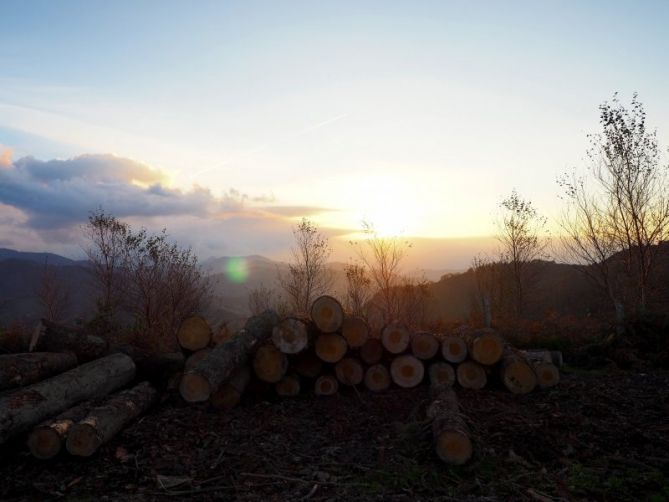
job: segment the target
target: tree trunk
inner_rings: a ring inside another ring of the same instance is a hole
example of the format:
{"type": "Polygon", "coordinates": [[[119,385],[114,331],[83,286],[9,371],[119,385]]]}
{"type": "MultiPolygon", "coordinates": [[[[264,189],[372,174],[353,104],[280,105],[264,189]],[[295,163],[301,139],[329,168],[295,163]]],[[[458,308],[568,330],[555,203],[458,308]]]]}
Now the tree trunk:
{"type": "Polygon", "coordinates": [[[380,392],[388,389],[391,383],[391,378],[388,370],[383,364],[375,364],[367,369],[364,380],[366,388],[374,392],[380,392]]]}
{"type": "Polygon", "coordinates": [[[161,388],[165,388],[169,379],[176,373],[183,371],[185,364],[185,359],[183,353],[179,352],[159,353],[150,352],[137,347],[128,345],[117,348],[114,352],[120,352],[125,354],[132,358],[135,363],[137,371],[136,379],[141,380],[147,380],[161,388]]]}
{"type": "Polygon", "coordinates": [[[48,418],[58,414],[82,401],[103,396],[133,380],[135,376],[135,365],[131,358],[124,354],[112,354],[101,359],[90,362],[0,398],[0,445],[10,437],[27,430],[48,418]]]}
{"type": "Polygon", "coordinates": [[[456,395],[452,388],[442,387],[428,408],[427,413],[428,418],[432,420],[432,429],[436,452],[440,459],[446,463],[453,465],[463,465],[471,458],[473,451],[467,427],[460,412],[456,395]]]}
{"type": "Polygon", "coordinates": [[[557,367],[561,367],[563,364],[563,356],[561,351],[553,350],[542,350],[533,349],[521,351],[529,360],[536,361],[540,361],[547,362],[551,363],[557,367]]]}
{"type": "Polygon", "coordinates": [[[315,353],[310,350],[308,350],[297,355],[293,364],[293,367],[297,374],[306,378],[317,378],[322,372],[323,362],[315,353]]]}
{"type": "Polygon", "coordinates": [[[440,348],[439,340],[430,332],[419,332],[413,334],[411,338],[411,350],[413,355],[419,359],[424,360],[432,359],[438,352],[440,348]]]}
{"type": "Polygon", "coordinates": [[[358,348],[363,346],[368,340],[370,333],[370,329],[368,324],[363,318],[356,316],[349,316],[344,319],[342,330],[342,334],[351,348],[358,348]]]}
{"type": "Polygon", "coordinates": [[[315,383],[315,394],[317,395],[328,396],[336,394],[338,390],[339,385],[338,381],[334,376],[330,375],[323,375],[317,379],[315,383]]]}
{"type": "Polygon", "coordinates": [[[442,339],[442,355],[446,361],[456,364],[464,361],[467,357],[468,352],[466,343],[461,337],[454,335],[448,335],[442,339]]]}
{"type": "Polygon", "coordinates": [[[28,385],[42,380],[50,376],[67,370],[77,365],[77,357],[72,353],[60,353],[36,352],[31,353],[4,355],[0,355],[0,390],[3,390],[28,385]]]}
{"type": "Polygon", "coordinates": [[[75,329],[66,327],[52,322],[45,319],[42,319],[30,343],[29,351],[46,352],[72,352],[76,355],[79,362],[91,361],[103,356],[108,350],[108,345],[106,341],[100,337],[84,334],[75,329]]]}
{"type": "Polygon", "coordinates": [[[179,344],[183,349],[194,352],[205,348],[210,344],[212,336],[212,331],[207,321],[203,318],[199,316],[192,316],[183,321],[177,333],[177,337],[179,344]]]}
{"type": "Polygon", "coordinates": [[[280,381],[275,384],[275,388],[277,395],[284,397],[293,397],[299,395],[301,389],[300,380],[298,376],[294,375],[285,375],[280,381]]]}
{"type": "Polygon", "coordinates": [[[337,332],[341,329],[344,319],[344,312],[340,303],[335,298],[325,295],[318,298],[313,302],[310,313],[311,317],[319,331],[323,333],[333,333],[337,332]]]}
{"type": "Polygon", "coordinates": [[[405,388],[411,388],[417,386],[422,382],[424,375],[424,364],[418,359],[411,355],[406,354],[397,357],[391,362],[390,372],[392,379],[398,386],[405,388]]]}
{"type": "Polygon", "coordinates": [[[239,367],[227,382],[220,386],[216,392],[210,397],[210,402],[214,408],[227,411],[235,407],[240,403],[241,399],[249,384],[251,377],[251,370],[249,366],[244,365],[239,367]]]}
{"type": "Polygon", "coordinates": [[[71,427],[86,416],[93,407],[93,401],[87,401],[67,410],[56,417],[45,422],[35,427],[28,437],[27,444],[31,453],[34,457],[42,460],[46,460],[55,457],[61,450],[71,427]]]}
{"type": "Polygon", "coordinates": [[[352,357],[346,357],[335,364],[335,373],[337,378],[342,384],[351,386],[358,385],[361,383],[364,377],[364,369],[360,361],[352,357]]]}
{"type": "Polygon", "coordinates": [[[479,329],[466,334],[465,339],[467,342],[468,353],[474,361],[487,366],[497,363],[502,357],[504,350],[504,343],[500,336],[494,331],[490,329],[479,329]]]}
{"type": "Polygon", "coordinates": [[[272,340],[275,346],[284,354],[296,354],[307,348],[313,335],[315,329],[308,320],[290,317],[283,320],[273,329],[272,340]]]}
{"type": "Polygon", "coordinates": [[[505,387],[514,394],[526,394],[534,390],[537,384],[537,377],[531,365],[521,352],[507,347],[504,353],[500,368],[500,376],[505,387]]]}
{"type": "Polygon", "coordinates": [[[398,324],[389,324],[383,328],[381,339],[382,344],[385,349],[392,354],[399,354],[405,351],[409,346],[411,339],[410,333],[406,327],[398,324]]]}
{"type": "Polygon", "coordinates": [[[434,362],[429,367],[428,371],[431,387],[436,389],[444,386],[451,387],[455,382],[455,371],[449,363],[445,362],[434,362]]]}
{"type": "Polygon", "coordinates": [[[228,379],[238,367],[246,363],[250,355],[256,348],[270,337],[273,329],[279,322],[278,316],[274,311],[268,310],[258,316],[251,317],[247,322],[244,329],[236,336],[223,344],[216,346],[209,355],[192,368],[185,372],[180,384],[180,393],[187,402],[200,402],[208,400],[212,393],[216,391],[222,382],[228,379]]]}
{"type": "Polygon", "coordinates": [[[463,388],[478,389],[485,387],[487,380],[486,372],[481,365],[473,361],[468,360],[463,362],[457,367],[456,374],[458,382],[463,388]]]}
{"type": "Polygon", "coordinates": [[[211,348],[205,348],[197,351],[188,356],[189,357],[185,360],[184,369],[186,371],[196,367],[201,361],[208,357],[212,350],[211,348]]]}
{"type": "Polygon", "coordinates": [[[282,379],[286,373],[288,368],[288,357],[273,345],[268,344],[259,347],[254,356],[253,361],[253,366],[255,374],[260,380],[269,383],[276,383],[282,379]]]}
{"type": "Polygon", "coordinates": [[[538,385],[542,388],[547,388],[552,387],[558,384],[560,380],[560,373],[558,367],[553,361],[556,360],[561,360],[561,351],[521,351],[522,355],[525,357],[532,367],[536,375],[538,385]]]}
{"type": "Polygon", "coordinates": [[[219,345],[229,340],[238,334],[242,330],[244,326],[245,320],[239,319],[235,319],[222,324],[218,330],[212,334],[211,344],[215,345],[219,345]]]}
{"type": "Polygon", "coordinates": [[[333,334],[322,334],[317,337],[314,348],[317,356],[323,361],[329,363],[335,363],[341,360],[346,354],[348,349],[348,345],[345,339],[339,334],[331,333],[333,334]]]}
{"type": "Polygon", "coordinates": [[[88,457],[97,451],[100,446],[110,440],[129,423],[138,416],[147,411],[154,402],[157,396],[156,390],[147,382],[143,382],[133,388],[118,393],[112,396],[101,405],[91,410],[86,417],[72,426],[66,440],[66,448],[71,455],[88,457]]]}

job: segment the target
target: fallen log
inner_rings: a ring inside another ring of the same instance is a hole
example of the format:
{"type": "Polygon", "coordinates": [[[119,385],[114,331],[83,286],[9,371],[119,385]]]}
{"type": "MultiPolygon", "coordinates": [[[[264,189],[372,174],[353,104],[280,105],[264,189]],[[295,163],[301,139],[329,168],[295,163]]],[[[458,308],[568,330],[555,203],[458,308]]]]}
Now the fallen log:
{"type": "Polygon", "coordinates": [[[83,333],[76,329],[67,327],[44,319],[42,319],[36,328],[27,351],[32,352],[71,352],[75,354],[79,362],[84,362],[93,360],[101,357],[108,352],[108,343],[103,339],[97,336],[89,335],[83,333]]]}
{"type": "Polygon", "coordinates": [[[521,352],[508,347],[505,349],[500,368],[500,374],[502,382],[509,391],[515,394],[526,394],[534,390],[537,384],[537,375],[529,362],[521,352]]]}
{"type": "Polygon", "coordinates": [[[317,378],[322,372],[323,362],[313,351],[309,350],[297,355],[293,364],[293,367],[297,374],[306,378],[317,378]]]}
{"type": "Polygon", "coordinates": [[[84,364],[43,381],[21,389],[0,398],[0,445],[12,436],[25,431],[48,418],[56,415],[82,401],[101,397],[131,382],[135,376],[136,368],[131,358],[124,354],[113,354],[103,358],[84,364]]]}
{"type": "Polygon", "coordinates": [[[382,364],[376,364],[369,367],[365,373],[364,383],[367,389],[374,392],[379,392],[389,389],[391,382],[391,378],[387,368],[382,364]]]}
{"type": "Polygon", "coordinates": [[[296,354],[307,348],[312,337],[314,329],[307,320],[294,317],[290,317],[282,320],[273,330],[272,339],[274,344],[279,350],[285,354],[296,354]]]}
{"type": "Polygon", "coordinates": [[[549,388],[558,384],[560,380],[560,373],[558,367],[551,362],[541,361],[535,361],[529,360],[530,363],[536,375],[538,385],[542,388],[549,388]]]}
{"type": "Polygon", "coordinates": [[[86,417],[71,427],[66,440],[66,447],[69,453],[73,455],[87,457],[96,452],[101,445],[107,442],[135,418],[149,409],[157,397],[157,391],[147,382],[143,382],[132,388],[113,395],[101,405],[94,408],[88,413],[86,417]]]}
{"type": "Polygon", "coordinates": [[[534,349],[522,351],[526,356],[529,360],[536,361],[543,361],[551,363],[559,368],[563,365],[563,356],[561,351],[553,350],[549,350],[534,349]]]}
{"type": "Polygon", "coordinates": [[[220,386],[215,393],[211,394],[210,401],[214,408],[227,411],[235,407],[240,403],[241,399],[249,384],[251,377],[251,370],[249,366],[243,365],[235,371],[228,381],[220,386]]]}
{"type": "Polygon", "coordinates": [[[189,370],[195,367],[204,359],[211,353],[212,349],[210,348],[203,348],[191,354],[186,358],[184,366],[184,370],[189,370]]]}
{"type": "Polygon", "coordinates": [[[431,387],[436,389],[445,386],[452,387],[456,379],[454,367],[446,362],[434,362],[429,366],[428,371],[431,387]]]}
{"type": "Polygon", "coordinates": [[[368,340],[370,333],[370,329],[368,324],[363,318],[356,316],[349,316],[344,319],[342,327],[342,334],[351,348],[358,348],[363,346],[368,340]]]}
{"type": "Polygon", "coordinates": [[[392,362],[390,368],[390,373],[393,381],[402,388],[411,388],[417,386],[422,382],[424,375],[424,366],[422,362],[414,356],[407,354],[396,357],[392,362]]]}
{"type": "Polygon", "coordinates": [[[25,386],[43,380],[48,377],[65,371],[77,365],[77,357],[72,353],[59,353],[36,352],[32,353],[27,353],[4,355],[0,355],[0,390],[2,390],[25,386]]]}
{"type": "Polygon", "coordinates": [[[280,321],[278,316],[274,311],[268,310],[258,316],[251,317],[247,322],[244,329],[236,336],[224,343],[215,347],[207,356],[192,368],[184,372],[180,385],[180,393],[187,402],[200,402],[208,400],[213,392],[217,390],[221,383],[228,379],[238,367],[246,363],[251,353],[271,336],[274,326],[280,321]]]}
{"type": "Polygon", "coordinates": [[[338,300],[328,295],[324,295],[316,299],[312,305],[310,315],[319,331],[323,333],[335,333],[341,329],[344,319],[344,312],[342,307],[338,300]]]}
{"type": "Polygon", "coordinates": [[[317,356],[323,361],[329,363],[335,363],[342,359],[346,354],[348,349],[348,345],[345,339],[341,335],[334,333],[328,334],[320,334],[316,339],[314,349],[317,356]]]}
{"type": "Polygon", "coordinates": [[[71,427],[86,416],[93,407],[93,401],[86,401],[67,410],[56,417],[46,421],[34,428],[30,434],[27,441],[27,445],[31,453],[34,457],[42,460],[46,460],[55,457],[61,451],[71,427]]]}
{"type": "Polygon", "coordinates": [[[339,382],[345,385],[355,386],[360,384],[363,380],[365,372],[363,366],[358,359],[351,357],[345,357],[335,364],[335,374],[339,382]]]}
{"type": "Polygon", "coordinates": [[[501,337],[492,329],[486,328],[469,332],[464,335],[467,342],[468,353],[473,360],[483,365],[492,365],[496,363],[501,359],[504,352],[504,343],[501,337]]]}
{"type": "Polygon", "coordinates": [[[219,345],[227,341],[237,335],[243,328],[246,320],[244,319],[234,319],[221,324],[218,330],[217,330],[212,334],[211,343],[214,345],[219,345]]]}
{"type": "Polygon", "coordinates": [[[410,333],[406,327],[398,324],[389,324],[383,328],[381,339],[382,344],[385,349],[392,354],[399,354],[405,351],[409,346],[411,339],[410,333]]]}
{"type": "Polygon", "coordinates": [[[375,338],[369,338],[363,345],[360,349],[360,356],[364,363],[368,365],[373,365],[378,363],[382,360],[384,353],[384,349],[382,344],[380,340],[375,338]]]}
{"type": "Polygon", "coordinates": [[[438,352],[440,348],[439,340],[430,332],[418,332],[413,334],[412,333],[410,345],[412,354],[419,359],[424,360],[432,359],[438,352]]]}
{"type": "Polygon", "coordinates": [[[253,359],[253,366],[255,374],[260,380],[269,383],[275,383],[281,380],[287,372],[288,366],[288,357],[273,345],[267,344],[259,347],[256,352],[253,359]]]}
{"type": "Polygon", "coordinates": [[[147,380],[159,387],[164,388],[171,377],[176,373],[181,372],[184,368],[186,361],[182,352],[177,352],[157,353],[141,349],[132,345],[127,345],[116,348],[115,352],[120,352],[125,354],[132,358],[136,366],[136,378],[139,380],[147,380]]]}
{"type": "Polygon", "coordinates": [[[442,461],[452,465],[461,465],[465,463],[471,458],[473,450],[468,429],[460,412],[456,395],[452,388],[442,387],[428,408],[427,413],[428,418],[432,420],[432,429],[436,453],[442,461]]]}
{"type": "Polygon", "coordinates": [[[474,361],[469,360],[463,362],[457,367],[456,374],[458,383],[464,388],[475,389],[477,390],[483,388],[487,383],[487,375],[485,370],[481,365],[474,361]]]}
{"type": "Polygon", "coordinates": [[[199,316],[193,316],[185,319],[181,324],[177,333],[177,339],[179,344],[183,349],[194,352],[205,348],[210,344],[212,336],[212,331],[208,322],[203,318],[199,316]]]}
{"type": "Polygon", "coordinates": [[[442,357],[448,362],[456,364],[464,361],[467,357],[467,344],[461,337],[454,335],[447,335],[442,340],[442,357]]]}
{"type": "Polygon", "coordinates": [[[277,394],[282,397],[293,397],[299,395],[301,389],[300,380],[298,376],[294,375],[285,375],[280,381],[275,384],[275,390],[277,394]]]}
{"type": "Polygon", "coordinates": [[[328,396],[336,394],[338,390],[339,385],[338,381],[334,376],[330,375],[322,375],[316,380],[315,384],[314,391],[316,395],[324,396],[328,396]]]}

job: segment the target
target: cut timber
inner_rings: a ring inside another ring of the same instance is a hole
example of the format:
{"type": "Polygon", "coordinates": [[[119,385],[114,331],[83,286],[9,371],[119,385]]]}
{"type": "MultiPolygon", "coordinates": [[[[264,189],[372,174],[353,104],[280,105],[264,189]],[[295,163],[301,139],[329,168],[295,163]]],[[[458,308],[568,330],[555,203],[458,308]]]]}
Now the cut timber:
{"type": "Polygon", "coordinates": [[[147,382],[143,382],[133,388],[118,393],[112,396],[102,404],[94,408],[80,421],[71,427],[66,439],[66,448],[70,454],[87,457],[93,454],[103,444],[107,442],[135,418],[149,409],[157,397],[157,391],[147,382]]]}
{"type": "Polygon", "coordinates": [[[378,363],[382,360],[384,352],[383,346],[380,340],[373,338],[369,338],[365,343],[360,349],[360,356],[364,363],[368,365],[373,365],[378,363]]]}
{"type": "Polygon", "coordinates": [[[278,315],[274,311],[268,310],[258,316],[251,317],[247,322],[244,329],[239,334],[223,344],[217,346],[202,360],[192,368],[185,372],[180,384],[180,393],[187,402],[200,402],[208,400],[212,393],[216,391],[221,383],[228,379],[236,369],[246,363],[251,353],[261,344],[270,338],[273,328],[279,321],[278,315]]]}
{"type": "Polygon", "coordinates": [[[456,364],[464,361],[467,357],[467,346],[465,341],[461,337],[454,335],[447,335],[442,340],[442,357],[448,362],[456,364]]]}
{"type": "Polygon", "coordinates": [[[334,376],[330,375],[323,375],[317,379],[315,383],[315,394],[318,395],[328,396],[333,395],[337,393],[339,385],[338,380],[334,376]]]}
{"type": "Polygon", "coordinates": [[[432,420],[432,429],[436,453],[442,461],[452,465],[463,465],[471,458],[473,450],[468,430],[460,412],[456,395],[452,388],[445,387],[440,390],[428,408],[427,413],[428,418],[432,420]]]}
{"type": "Polygon", "coordinates": [[[455,382],[455,371],[449,363],[443,362],[435,362],[430,365],[428,371],[431,388],[438,388],[444,386],[451,387],[455,382]]]}
{"type": "Polygon", "coordinates": [[[337,378],[342,384],[349,385],[358,385],[363,381],[364,375],[364,369],[360,361],[352,357],[346,357],[335,364],[335,373],[337,378]]]}
{"type": "Polygon", "coordinates": [[[262,381],[269,383],[275,383],[281,380],[286,373],[288,366],[288,360],[287,356],[274,346],[269,343],[258,348],[253,360],[253,366],[256,376],[262,381]]]}
{"type": "Polygon", "coordinates": [[[414,356],[406,354],[396,357],[391,364],[390,373],[393,381],[402,388],[411,388],[420,384],[424,376],[424,366],[422,362],[414,356]]]}
{"type": "Polygon", "coordinates": [[[251,370],[249,366],[245,365],[238,368],[228,381],[220,386],[218,390],[211,396],[210,400],[213,407],[220,410],[229,410],[237,406],[240,402],[243,395],[247,388],[251,378],[251,370]]]}
{"type": "Polygon", "coordinates": [[[184,349],[194,352],[206,348],[210,343],[212,336],[211,328],[206,320],[199,316],[192,316],[183,321],[177,333],[177,338],[180,346],[184,349]]]}
{"type": "Polygon", "coordinates": [[[10,437],[29,429],[39,423],[58,414],[82,401],[101,397],[133,380],[135,376],[135,365],[131,358],[124,354],[113,354],[82,365],[43,381],[21,389],[0,398],[0,445],[10,437]]]}
{"type": "Polygon", "coordinates": [[[182,352],[176,352],[158,353],[147,351],[131,345],[127,345],[116,348],[115,352],[120,352],[125,354],[132,358],[135,363],[137,370],[137,379],[142,380],[147,380],[161,387],[165,387],[170,377],[184,369],[185,359],[182,352]]]}
{"type": "Polygon", "coordinates": [[[212,349],[208,348],[204,348],[197,351],[193,353],[186,359],[184,367],[185,370],[189,370],[195,367],[204,359],[211,353],[212,349]]]}
{"type": "Polygon", "coordinates": [[[273,329],[272,340],[274,344],[279,350],[285,354],[296,354],[304,350],[308,346],[313,330],[309,325],[307,320],[292,317],[283,320],[273,329]]]}
{"type": "Polygon", "coordinates": [[[543,361],[548,362],[553,364],[558,368],[563,365],[563,356],[561,351],[553,350],[542,350],[534,349],[532,350],[527,350],[523,351],[524,355],[530,360],[535,361],[543,361]]]}
{"type": "Polygon", "coordinates": [[[537,384],[537,377],[531,365],[521,352],[508,348],[505,351],[500,367],[500,373],[503,384],[510,391],[515,394],[526,394],[534,390],[537,384]]]}
{"type": "Polygon", "coordinates": [[[104,355],[108,350],[108,345],[105,340],[97,336],[87,335],[74,328],[69,328],[53,322],[42,319],[36,329],[32,339],[28,350],[31,352],[35,351],[40,352],[71,352],[75,354],[80,362],[90,361],[98,358],[104,355]]]}
{"type": "Polygon", "coordinates": [[[40,353],[0,355],[0,390],[3,390],[23,386],[38,382],[50,376],[67,370],[77,365],[77,357],[72,353],[40,353]]]}
{"type": "Polygon", "coordinates": [[[313,352],[310,350],[301,353],[297,355],[293,364],[293,367],[297,374],[306,378],[316,378],[322,373],[323,361],[313,352]]]}
{"type": "Polygon", "coordinates": [[[501,359],[504,352],[504,343],[500,336],[492,329],[485,328],[473,331],[464,335],[467,341],[468,353],[473,360],[484,365],[492,365],[496,363],[501,359]]]}
{"type": "Polygon", "coordinates": [[[538,385],[542,388],[549,388],[558,384],[560,380],[560,373],[558,367],[551,362],[529,360],[529,361],[535,372],[538,385]]]}
{"type": "Polygon", "coordinates": [[[487,374],[483,367],[479,364],[473,361],[463,361],[457,368],[456,373],[458,383],[464,388],[476,389],[477,390],[485,387],[487,380],[487,374]]]}
{"type": "Polygon", "coordinates": [[[344,319],[344,312],[340,303],[335,298],[325,295],[316,299],[312,305],[310,315],[316,326],[322,333],[334,333],[341,329],[344,319]]]}
{"type": "Polygon", "coordinates": [[[246,320],[244,319],[235,319],[221,324],[220,328],[215,332],[212,335],[211,343],[214,345],[219,345],[227,341],[237,335],[243,328],[246,320]]]}
{"type": "Polygon", "coordinates": [[[27,445],[31,453],[34,457],[42,460],[46,460],[55,457],[61,450],[67,436],[69,429],[77,422],[83,419],[88,413],[93,406],[91,401],[86,401],[39,425],[35,427],[28,437],[27,445]]]}
{"type": "Polygon", "coordinates": [[[335,363],[341,360],[345,356],[348,349],[348,345],[345,339],[339,334],[332,333],[330,334],[322,334],[317,337],[314,348],[316,355],[325,362],[330,363],[335,363]]]}
{"type": "Polygon", "coordinates": [[[342,330],[342,334],[351,348],[358,348],[364,345],[369,338],[370,330],[369,326],[363,318],[356,316],[349,316],[344,319],[342,330]]]}
{"type": "Polygon", "coordinates": [[[381,364],[375,364],[367,369],[364,380],[366,388],[375,392],[380,392],[388,389],[391,383],[391,377],[386,367],[381,364]]]}
{"type": "Polygon", "coordinates": [[[397,324],[389,324],[383,328],[381,339],[383,346],[387,351],[393,354],[399,354],[405,351],[409,346],[411,339],[410,333],[404,326],[397,324]]]}
{"type": "Polygon", "coordinates": [[[439,340],[430,332],[416,332],[411,337],[411,350],[413,355],[419,359],[424,360],[432,359],[438,352],[440,348],[439,340]]]}
{"type": "Polygon", "coordinates": [[[293,397],[299,395],[301,389],[300,380],[298,376],[294,375],[285,375],[280,381],[275,384],[275,388],[277,395],[284,397],[293,397]]]}

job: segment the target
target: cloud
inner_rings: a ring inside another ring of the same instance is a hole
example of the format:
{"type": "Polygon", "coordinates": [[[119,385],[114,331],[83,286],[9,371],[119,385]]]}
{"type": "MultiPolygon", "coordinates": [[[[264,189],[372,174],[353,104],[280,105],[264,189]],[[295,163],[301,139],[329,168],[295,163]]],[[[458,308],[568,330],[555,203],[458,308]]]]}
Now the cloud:
{"type": "Polygon", "coordinates": [[[279,216],[292,218],[295,217],[308,217],[322,213],[336,211],[333,209],[315,206],[264,206],[266,207],[258,208],[268,213],[279,216]]]}
{"type": "Polygon", "coordinates": [[[0,167],[11,167],[12,163],[12,150],[0,144],[0,167]]]}

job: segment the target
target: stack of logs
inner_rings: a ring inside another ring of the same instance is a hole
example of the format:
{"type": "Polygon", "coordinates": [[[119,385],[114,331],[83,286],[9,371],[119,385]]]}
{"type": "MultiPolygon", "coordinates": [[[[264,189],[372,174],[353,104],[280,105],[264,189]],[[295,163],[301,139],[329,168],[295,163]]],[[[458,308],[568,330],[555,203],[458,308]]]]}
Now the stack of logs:
{"type": "Polygon", "coordinates": [[[236,406],[253,381],[272,387],[277,395],[287,397],[294,396],[307,389],[320,396],[335,395],[341,386],[363,386],[374,392],[384,391],[394,384],[404,388],[413,388],[428,379],[434,399],[428,410],[428,417],[432,419],[437,454],[446,462],[456,464],[467,462],[472,451],[465,422],[461,417],[456,396],[452,389],[456,382],[463,388],[480,389],[495,379],[514,394],[526,394],[538,387],[546,388],[557,384],[560,377],[555,354],[545,351],[525,352],[514,349],[492,330],[464,330],[449,335],[437,336],[428,332],[411,332],[400,324],[388,324],[377,337],[373,335],[364,319],[346,315],[340,303],[333,297],[321,296],[313,304],[309,316],[295,316],[279,319],[272,311],[251,319],[244,328],[232,338],[210,349],[211,331],[204,320],[196,318],[183,325],[178,337],[182,347],[192,350],[202,347],[189,358],[179,388],[182,398],[192,403],[209,401],[215,408],[224,410],[236,406]]]}

